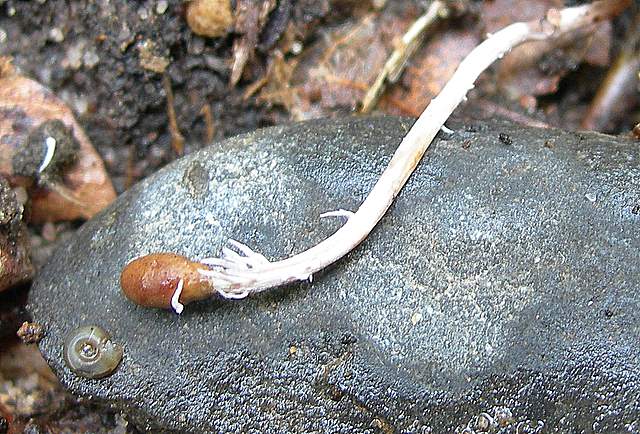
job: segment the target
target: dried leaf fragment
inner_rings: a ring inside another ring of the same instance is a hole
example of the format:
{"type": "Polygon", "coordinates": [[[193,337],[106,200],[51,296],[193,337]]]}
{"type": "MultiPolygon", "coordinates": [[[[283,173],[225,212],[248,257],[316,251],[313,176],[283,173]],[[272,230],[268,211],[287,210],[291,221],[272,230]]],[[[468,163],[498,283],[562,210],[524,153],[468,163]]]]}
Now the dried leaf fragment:
{"type": "Polygon", "coordinates": [[[116,193],[106,172],[102,160],[67,106],[47,89],[33,80],[17,75],[0,78],[0,173],[8,178],[12,185],[21,185],[29,189],[32,206],[30,219],[35,222],[70,220],[81,218],[86,219],[97,213],[115,199],[116,193]],[[22,173],[16,173],[16,161],[14,157],[21,152],[34,157],[43,156],[39,164],[34,161],[21,167],[27,172],[35,168],[40,176],[30,177],[22,173]],[[67,132],[68,137],[52,136],[51,130],[39,128],[44,124],[57,125],[60,133],[67,132]],[[47,175],[45,170],[61,168],[55,175],[55,189],[50,182],[39,182],[45,177],[54,175],[54,170],[47,175]],[[34,146],[33,153],[24,151],[24,146],[34,146]],[[76,155],[65,155],[65,148],[76,155]],[[70,148],[62,147],[63,142],[70,144],[70,148]]]}
{"type": "Polygon", "coordinates": [[[345,24],[314,44],[310,46],[300,58],[294,72],[287,73],[292,76],[290,94],[296,96],[290,110],[296,120],[325,116],[340,110],[351,110],[359,103],[385,62],[392,47],[393,36],[388,33],[398,28],[407,28],[408,21],[394,16],[376,16],[369,13],[357,22],[345,24]]]}
{"type": "MultiPolygon", "coordinates": [[[[522,96],[537,96],[555,93],[558,89],[560,81],[570,70],[575,68],[584,58],[594,63],[608,63],[608,55],[610,44],[610,32],[602,31],[611,25],[605,21],[594,27],[577,31],[560,41],[531,41],[515,48],[505,56],[498,69],[499,70],[497,82],[501,90],[515,99],[522,96]],[[589,34],[589,38],[583,37],[589,34]]],[[[551,19],[564,4],[559,0],[541,0],[534,2],[527,0],[497,0],[490,2],[483,2],[481,17],[486,33],[494,32],[510,22],[532,20],[549,10],[551,19]]]]}

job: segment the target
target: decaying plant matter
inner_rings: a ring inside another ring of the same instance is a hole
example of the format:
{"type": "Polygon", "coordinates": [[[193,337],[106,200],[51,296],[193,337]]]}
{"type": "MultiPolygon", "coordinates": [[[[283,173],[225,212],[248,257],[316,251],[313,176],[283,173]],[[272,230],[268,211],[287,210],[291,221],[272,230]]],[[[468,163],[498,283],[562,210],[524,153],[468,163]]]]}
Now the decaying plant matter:
{"type": "Polygon", "coordinates": [[[180,313],[184,303],[218,294],[223,297],[237,299],[291,282],[311,279],[314,273],[337,261],[363,241],[385,213],[412,173],[436,135],[456,107],[461,103],[479,75],[493,63],[514,47],[526,41],[562,38],[576,31],[616,15],[630,4],[630,0],[602,0],[591,4],[559,10],[551,8],[544,19],[512,24],[493,34],[469,53],[437,97],[433,99],[401,142],[391,161],[366,199],[355,213],[341,211],[331,214],[348,216],[348,220],[338,231],[314,247],[286,259],[272,262],[243,244],[230,239],[230,248],[223,248],[222,257],[193,261],[182,256],[166,253],[157,253],[136,259],[126,266],[121,277],[121,285],[126,296],[139,304],[152,307],[171,308],[180,313]]]}

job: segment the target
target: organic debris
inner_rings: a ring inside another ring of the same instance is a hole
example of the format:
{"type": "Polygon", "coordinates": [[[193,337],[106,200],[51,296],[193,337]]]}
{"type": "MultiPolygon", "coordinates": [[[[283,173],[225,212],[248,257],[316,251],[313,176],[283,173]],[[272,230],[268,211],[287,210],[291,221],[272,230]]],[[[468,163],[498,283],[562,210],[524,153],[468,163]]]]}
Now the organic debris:
{"type": "MultiPolygon", "coordinates": [[[[563,6],[558,0],[543,0],[536,2],[498,0],[475,5],[463,1],[456,5],[456,15],[445,24],[433,27],[423,45],[408,62],[407,57],[416,46],[421,34],[436,16],[435,9],[420,16],[410,7],[389,6],[380,14],[356,16],[323,38],[319,38],[299,56],[272,57],[265,75],[255,86],[263,88],[258,101],[285,107],[295,120],[335,115],[353,110],[363,100],[362,112],[371,111],[385,83],[393,84],[379,102],[378,109],[384,113],[417,116],[441,89],[469,51],[490,33],[513,21],[526,21],[541,15],[550,8],[563,6]],[[382,63],[382,58],[389,58],[387,66],[382,63]],[[413,21],[415,28],[408,29],[413,21]],[[404,73],[400,68],[406,63],[404,73]]],[[[526,118],[538,109],[537,97],[557,93],[562,79],[582,62],[598,67],[608,63],[612,36],[610,22],[603,21],[559,41],[529,42],[507,54],[496,71],[485,74],[477,84],[478,90],[470,95],[472,100],[478,96],[505,98],[515,101],[522,107],[512,106],[511,119],[526,118]]],[[[548,125],[561,120],[552,116],[547,122],[543,116],[535,116],[526,123],[533,125],[548,125]]],[[[492,110],[500,115],[503,110],[492,110]]]]}
{"type": "MultiPolygon", "coordinates": [[[[538,96],[554,93],[558,90],[560,80],[579,65],[583,59],[595,64],[607,63],[610,44],[610,23],[606,21],[571,35],[563,41],[535,41],[526,43],[507,54],[499,66],[496,83],[501,91],[513,99],[526,95],[538,96]]],[[[513,21],[526,21],[534,19],[552,8],[560,8],[564,5],[562,0],[541,0],[534,2],[526,0],[498,0],[483,3],[481,19],[484,30],[488,35],[513,21]]]]}
{"type": "Polygon", "coordinates": [[[418,48],[427,30],[435,24],[439,18],[445,18],[452,13],[445,2],[439,0],[435,0],[429,7],[427,11],[416,20],[409,28],[402,38],[378,75],[375,81],[363,99],[361,110],[362,113],[370,113],[378,101],[383,91],[386,83],[395,83],[401,74],[408,60],[418,48]]]}
{"type": "Polygon", "coordinates": [[[0,416],[7,420],[9,433],[34,432],[85,432],[126,433],[128,424],[119,415],[107,410],[101,410],[81,402],[66,392],[46,363],[35,346],[15,344],[4,348],[0,355],[0,416]]]}
{"type": "Polygon", "coordinates": [[[4,178],[0,175],[0,292],[30,281],[34,271],[29,255],[29,241],[25,225],[22,220],[23,212],[23,207],[17,200],[13,190],[4,178]]]}
{"type": "Polygon", "coordinates": [[[640,78],[638,74],[640,70],[640,12],[635,17],[627,32],[624,43],[619,55],[613,63],[595,96],[581,124],[584,129],[608,132],[613,132],[617,124],[639,101],[640,78]]]}
{"type": "Polygon", "coordinates": [[[48,90],[33,80],[17,75],[8,75],[0,79],[0,174],[7,177],[12,185],[19,185],[28,189],[31,199],[31,221],[38,222],[89,218],[109,204],[116,196],[101,159],[76,121],[68,107],[48,90]]]}
{"type": "Polygon", "coordinates": [[[230,81],[231,86],[235,86],[242,76],[246,64],[253,56],[258,43],[260,33],[267,21],[269,13],[273,10],[276,5],[276,0],[238,0],[236,8],[236,17],[235,32],[242,35],[234,41],[233,48],[233,62],[230,81]]]}
{"type": "Polygon", "coordinates": [[[400,115],[418,116],[424,109],[432,98],[436,96],[456,70],[460,62],[481,40],[476,33],[464,28],[453,27],[440,31],[436,37],[429,39],[416,55],[413,64],[407,68],[402,77],[400,86],[395,86],[387,92],[380,102],[380,109],[388,113],[400,115]]]}
{"type": "MultiPolygon", "coordinates": [[[[286,74],[292,77],[290,85],[279,84],[276,88],[285,89],[290,87],[295,97],[290,99],[293,103],[290,110],[294,118],[298,120],[319,117],[338,112],[352,111],[360,102],[386,61],[387,53],[391,51],[393,35],[389,33],[396,28],[404,28],[409,24],[408,20],[394,15],[386,15],[376,16],[368,13],[356,22],[341,26],[307,49],[304,55],[295,64],[295,71],[286,74]]],[[[270,94],[274,94],[272,89],[260,97],[267,100],[270,94]]]]}
{"type": "Polygon", "coordinates": [[[210,104],[204,104],[201,109],[200,112],[205,122],[206,128],[206,134],[204,138],[204,143],[211,143],[215,137],[215,133],[216,129],[210,104]]]}

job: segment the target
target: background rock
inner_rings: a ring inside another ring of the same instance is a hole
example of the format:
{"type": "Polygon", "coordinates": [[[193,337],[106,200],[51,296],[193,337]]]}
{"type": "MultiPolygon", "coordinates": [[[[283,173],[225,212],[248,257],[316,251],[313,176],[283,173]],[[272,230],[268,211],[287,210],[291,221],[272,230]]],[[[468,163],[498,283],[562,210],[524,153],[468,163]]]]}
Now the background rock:
{"type": "Polygon", "coordinates": [[[59,249],[34,282],[29,307],[34,320],[47,327],[39,348],[61,380],[73,392],[124,409],[141,428],[198,431],[444,432],[469,426],[476,431],[527,432],[633,432],[640,429],[639,256],[640,151],[637,144],[609,136],[534,129],[503,123],[449,125],[457,132],[437,142],[376,230],[357,250],[309,283],[282,288],[241,302],[212,300],[188,306],[183,316],[136,307],[121,296],[117,280],[124,264],[137,256],[156,251],[173,251],[195,257],[215,256],[229,236],[275,259],[303,250],[334,232],[342,222],[317,218],[323,212],[340,208],[355,210],[375,181],[411,122],[392,118],[348,119],[340,121],[317,121],[269,129],[227,140],[178,161],[131,189],[98,217],[83,226],[72,241],[59,249]],[[78,327],[93,324],[103,327],[124,349],[124,359],[115,374],[100,381],[77,377],[63,364],[63,338],[78,327]]]}

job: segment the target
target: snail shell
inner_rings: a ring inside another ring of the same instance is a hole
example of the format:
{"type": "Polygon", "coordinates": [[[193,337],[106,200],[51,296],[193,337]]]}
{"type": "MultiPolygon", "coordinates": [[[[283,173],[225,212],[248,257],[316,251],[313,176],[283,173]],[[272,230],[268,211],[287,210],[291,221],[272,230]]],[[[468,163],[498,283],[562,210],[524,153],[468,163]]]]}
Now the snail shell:
{"type": "Polygon", "coordinates": [[[103,378],[112,374],[118,366],[122,359],[123,355],[123,350],[122,346],[112,341],[109,334],[103,329],[97,326],[83,326],[70,333],[65,340],[64,347],[64,359],[68,367],[79,376],[92,379],[103,378]]]}

